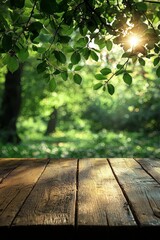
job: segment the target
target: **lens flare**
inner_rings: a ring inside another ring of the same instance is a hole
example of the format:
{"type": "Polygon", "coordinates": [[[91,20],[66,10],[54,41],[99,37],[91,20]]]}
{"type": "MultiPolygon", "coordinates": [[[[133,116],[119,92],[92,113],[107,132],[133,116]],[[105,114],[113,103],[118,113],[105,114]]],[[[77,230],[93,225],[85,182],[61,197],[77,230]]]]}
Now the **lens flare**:
{"type": "Polygon", "coordinates": [[[129,43],[131,47],[131,48],[135,48],[140,42],[140,38],[138,36],[134,35],[129,38],[129,43]]]}

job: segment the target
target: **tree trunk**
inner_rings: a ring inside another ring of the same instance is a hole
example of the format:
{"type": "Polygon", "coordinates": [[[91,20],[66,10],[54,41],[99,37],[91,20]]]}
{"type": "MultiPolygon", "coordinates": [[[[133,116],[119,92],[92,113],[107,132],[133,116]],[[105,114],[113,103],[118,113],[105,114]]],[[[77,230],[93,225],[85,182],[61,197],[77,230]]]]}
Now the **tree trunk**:
{"type": "Polygon", "coordinates": [[[55,132],[57,120],[57,116],[58,112],[56,108],[54,106],[52,113],[50,115],[47,127],[45,134],[46,135],[48,135],[55,132]]]}
{"type": "Polygon", "coordinates": [[[12,74],[9,70],[6,74],[5,77],[5,86],[4,91],[1,108],[0,125],[0,138],[3,142],[8,143],[12,143],[16,144],[20,142],[20,138],[17,133],[17,129],[16,125],[20,110],[21,102],[21,82],[22,66],[20,66],[18,70],[13,73],[12,74]]]}

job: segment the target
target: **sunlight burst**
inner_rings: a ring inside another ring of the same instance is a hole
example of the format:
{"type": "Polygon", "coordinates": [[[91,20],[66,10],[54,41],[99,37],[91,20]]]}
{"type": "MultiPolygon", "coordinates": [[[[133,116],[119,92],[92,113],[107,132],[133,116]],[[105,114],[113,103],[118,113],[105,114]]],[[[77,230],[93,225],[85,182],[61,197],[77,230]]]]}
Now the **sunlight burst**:
{"type": "Polygon", "coordinates": [[[140,38],[138,36],[134,35],[129,38],[129,43],[131,46],[131,48],[135,48],[140,42],[140,38]]]}

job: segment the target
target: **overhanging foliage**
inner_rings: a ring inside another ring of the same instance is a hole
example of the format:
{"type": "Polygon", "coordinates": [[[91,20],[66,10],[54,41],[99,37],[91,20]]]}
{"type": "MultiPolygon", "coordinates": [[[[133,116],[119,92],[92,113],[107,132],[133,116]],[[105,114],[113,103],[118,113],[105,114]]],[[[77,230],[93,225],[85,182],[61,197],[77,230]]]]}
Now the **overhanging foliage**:
{"type": "Polygon", "coordinates": [[[160,77],[159,55],[160,45],[159,41],[160,33],[160,5],[158,1],[109,0],[79,0],[75,1],[71,0],[67,1],[63,0],[0,0],[0,53],[2,57],[3,64],[12,72],[17,70],[21,62],[25,62],[29,56],[34,54],[39,61],[37,68],[37,72],[44,75],[44,79],[49,82],[50,90],[54,91],[57,85],[56,76],[59,75],[65,81],[70,78],[77,84],[82,84],[82,78],[80,72],[85,62],[91,60],[97,63],[101,58],[101,52],[104,51],[109,55],[115,45],[120,45],[123,51],[121,62],[117,64],[116,68],[110,69],[106,59],[106,64],[95,77],[97,81],[93,88],[97,91],[100,87],[107,91],[112,95],[115,91],[113,82],[110,81],[120,73],[125,83],[129,85],[133,82],[131,74],[127,67],[137,61],[144,67],[146,58],[153,60],[153,65],[156,69],[157,77],[160,77]]]}

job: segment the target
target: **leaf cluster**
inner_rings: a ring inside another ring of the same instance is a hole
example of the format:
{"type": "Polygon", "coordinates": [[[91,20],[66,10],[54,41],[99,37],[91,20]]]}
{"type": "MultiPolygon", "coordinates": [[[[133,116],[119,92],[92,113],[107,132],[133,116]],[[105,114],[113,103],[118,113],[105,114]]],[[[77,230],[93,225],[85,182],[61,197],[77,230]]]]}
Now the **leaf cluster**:
{"type": "Polygon", "coordinates": [[[104,92],[107,88],[111,96],[115,91],[114,86],[111,82],[116,75],[123,74],[123,81],[129,85],[132,83],[132,77],[127,67],[129,63],[134,65],[137,61],[140,65],[145,66],[146,59],[153,59],[153,65],[156,69],[157,77],[160,77],[159,55],[160,45],[159,39],[160,35],[160,5],[158,2],[150,5],[149,1],[143,1],[127,0],[123,1],[109,0],[108,1],[102,0],[81,0],[75,1],[71,0],[67,1],[63,0],[9,0],[1,1],[0,16],[0,52],[3,63],[12,73],[18,69],[20,63],[26,62],[30,55],[35,56],[39,61],[37,68],[37,72],[44,75],[44,78],[49,82],[50,90],[55,91],[57,84],[55,75],[59,75],[66,82],[69,78],[79,85],[82,83],[81,70],[88,61],[101,62],[101,52],[104,51],[109,55],[115,45],[119,45],[123,49],[122,62],[118,64],[116,70],[110,69],[106,61],[106,66],[95,74],[95,79],[101,81],[94,85],[95,90],[102,88],[104,92]],[[133,48],[130,45],[127,39],[134,34],[140,35],[141,40],[141,44],[133,48]]]}

